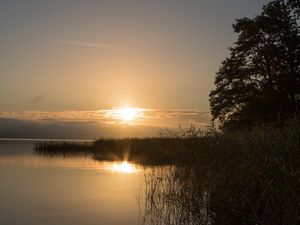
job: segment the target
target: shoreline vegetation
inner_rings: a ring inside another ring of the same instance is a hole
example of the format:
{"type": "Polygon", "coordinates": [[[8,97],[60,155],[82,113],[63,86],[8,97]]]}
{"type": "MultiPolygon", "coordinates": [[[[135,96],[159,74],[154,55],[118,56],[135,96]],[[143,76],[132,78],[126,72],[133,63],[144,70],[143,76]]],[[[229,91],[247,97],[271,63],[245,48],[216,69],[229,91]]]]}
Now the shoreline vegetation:
{"type": "Polygon", "coordinates": [[[104,161],[128,161],[134,163],[149,165],[159,165],[174,164],[185,142],[196,141],[197,138],[193,139],[169,138],[162,138],[159,137],[155,138],[134,138],[112,139],[108,139],[102,138],[90,143],[86,142],[79,143],[58,141],[41,142],[36,144],[34,148],[36,154],[48,156],[57,156],[80,155],[92,156],[95,160],[104,161]]]}
{"type": "Polygon", "coordinates": [[[176,135],[172,137],[112,139],[99,139],[91,143],[62,143],[52,142],[40,143],[35,146],[36,153],[50,156],[61,155],[66,156],[75,154],[90,155],[96,160],[126,160],[144,165],[155,166],[152,173],[145,174],[146,189],[145,198],[145,210],[142,221],[146,224],[150,220],[152,224],[243,224],[290,224],[300,224],[300,129],[298,125],[283,128],[257,128],[236,132],[220,133],[213,130],[206,132],[199,132],[192,128],[188,134],[176,135]],[[176,220],[170,223],[169,218],[176,220]],[[168,168],[164,165],[174,165],[168,168]]]}

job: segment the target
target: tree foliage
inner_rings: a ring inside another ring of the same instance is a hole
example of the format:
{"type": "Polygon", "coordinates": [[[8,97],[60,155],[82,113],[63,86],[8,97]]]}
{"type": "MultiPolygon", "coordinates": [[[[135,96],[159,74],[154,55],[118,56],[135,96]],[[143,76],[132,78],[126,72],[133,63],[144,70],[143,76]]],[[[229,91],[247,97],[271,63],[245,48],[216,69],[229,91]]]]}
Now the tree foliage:
{"type": "Polygon", "coordinates": [[[210,92],[210,100],[211,112],[214,120],[218,119],[223,129],[234,129],[244,127],[249,127],[260,124],[279,123],[283,123],[286,119],[293,118],[299,115],[300,97],[300,39],[298,21],[300,1],[296,0],[285,1],[283,0],[275,0],[264,6],[261,14],[252,19],[246,18],[238,19],[233,26],[234,30],[238,35],[238,39],[230,50],[230,56],[224,60],[216,75],[215,82],[215,89],[210,92]]]}
{"type": "Polygon", "coordinates": [[[299,19],[300,13],[300,0],[290,0],[286,3],[294,10],[296,11],[294,12],[297,16],[299,19]]]}

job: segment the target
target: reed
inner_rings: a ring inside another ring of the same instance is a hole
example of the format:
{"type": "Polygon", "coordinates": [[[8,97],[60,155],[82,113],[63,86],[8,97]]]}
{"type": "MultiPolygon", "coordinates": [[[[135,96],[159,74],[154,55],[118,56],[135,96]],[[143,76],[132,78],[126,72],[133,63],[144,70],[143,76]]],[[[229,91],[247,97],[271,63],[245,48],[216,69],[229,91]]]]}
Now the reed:
{"type": "Polygon", "coordinates": [[[194,130],[186,132],[165,135],[159,138],[153,138],[99,139],[90,144],[54,143],[44,143],[36,146],[36,151],[41,154],[90,154],[97,160],[125,160],[139,163],[145,166],[145,193],[142,197],[144,204],[144,212],[141,216],[141,224],[199,224],[222,225],[292,225],[300,224],[300,129],[297,125],[284,128],[258,128],[236,132],[222,133],[212,130],[208,132],[201,132],[194,130]]]}
{"type": "Polygon", "coordinates": [[[258,224],[265,225],[299,224],[300,220],[300,138],[299,129],[295,128],[277,129],[259,128],[248,131],[220,134],[216,133],[208,137],[197,139],[197,143],[191,148],[186,148],[189,157],[183,158],[181,164],[171,168],[157,168],[158,172],[153,172],[145,177],[146,183],[145,208],[144,223],[151,221],[151,224],[200,224],[223,225],[237,225],[241,224],[252,225],[258,224]],[[159,210],[165,213],[159,214],[159,210]]]}

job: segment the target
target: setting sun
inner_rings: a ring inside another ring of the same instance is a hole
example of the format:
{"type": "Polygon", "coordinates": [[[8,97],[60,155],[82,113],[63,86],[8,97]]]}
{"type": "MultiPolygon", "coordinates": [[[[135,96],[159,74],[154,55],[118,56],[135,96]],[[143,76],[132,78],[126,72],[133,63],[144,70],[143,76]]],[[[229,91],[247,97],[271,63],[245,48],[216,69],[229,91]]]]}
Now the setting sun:
{"type": "Polygon", "coordinates": [[[122,109],[118,109],[118,111],[117,111],[119,115],[118,115],[120,120],[125,121],[123,122],[128,122],[132,121],[139,116],[140,113],[138,109],[134,108],[120,108],[122,109]]]}
{"type": "MultiPolygon", "coordinates": [[[[118,108],[114,108],[103,111],[104,117],[109,121],[112,123],[119,124],[137,124],[142,121],[141,120],[145,119],[144,111],[149,111],[149,109],[140,108],[128,107],[116,107],[118,108]]],[[[101,111],[97,111],[100,113],[101,115],[101,111]]]]}

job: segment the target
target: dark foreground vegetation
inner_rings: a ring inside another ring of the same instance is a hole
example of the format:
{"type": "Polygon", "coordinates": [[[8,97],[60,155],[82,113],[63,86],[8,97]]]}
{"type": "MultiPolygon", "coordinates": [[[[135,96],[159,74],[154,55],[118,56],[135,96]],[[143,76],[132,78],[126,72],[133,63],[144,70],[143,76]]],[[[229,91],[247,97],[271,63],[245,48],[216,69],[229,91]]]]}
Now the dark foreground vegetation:
{"type": "Polygon", "coordinates": [[[180,137],[135,139],[101,139],[89,144],[45,143],[36,146],[36,152],[40,154],[53,155],[71,153],[92,155],[96,160],[127,160],[147,165],[157,165],[145,174],[146,190],[144,198],[145,211],[142,217],[142,224],[202,224],[231,225],[240,224],[253,225],[257,224],[266,225],[291,225],[300,223],[300,129],[297,125],[284,128],[258,128],[246,131],[219,133],[214,131],[208,132],[192,132],[187,136],[180,137]]]}
{"type": "Polygon", "coordinates": [[[146,211],[144,217],[144,221],[151,224],[197,224],[236,225],[240,224],[251,225],[259,224],[264,225],[295,225],[300,223],[300,129],[294,128],[284,129],[255,129],[248,131],[223,134],[216,134],[201,138],[184,149],[188,157],[182,157],[180,165],[164,168],[157,168],[150,173],[146,174],[146,211]]]}

